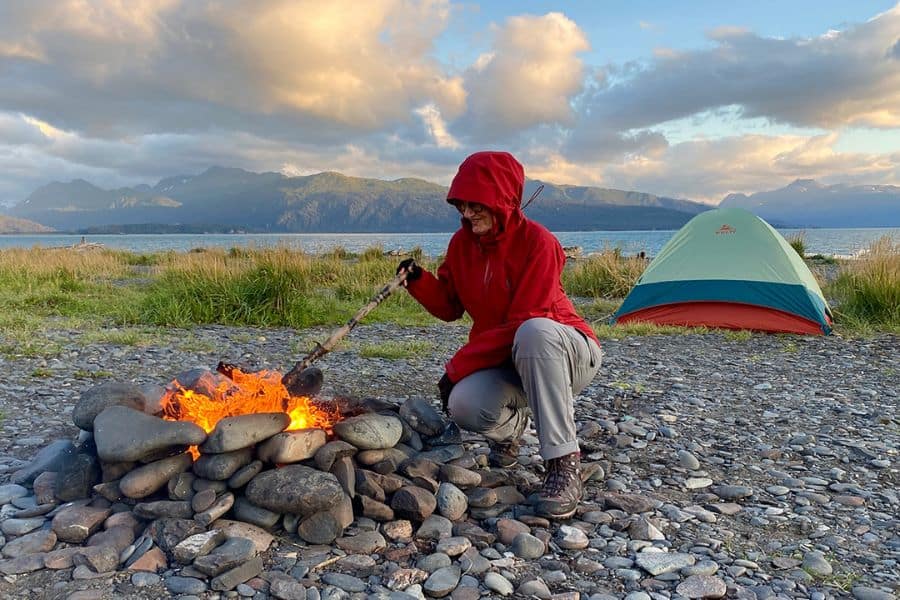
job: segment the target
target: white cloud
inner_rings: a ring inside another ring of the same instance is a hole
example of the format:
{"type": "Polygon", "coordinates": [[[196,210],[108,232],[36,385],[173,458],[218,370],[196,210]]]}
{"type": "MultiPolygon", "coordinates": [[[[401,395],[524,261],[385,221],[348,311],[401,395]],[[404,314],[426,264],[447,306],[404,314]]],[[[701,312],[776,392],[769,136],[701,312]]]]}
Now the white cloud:
{"type": "Polygon", "coordinates": [[[613,187],[646,191],[658,194],[717,203],[728,193],[737,192],[749,193],[780,187],[797,178],[813,178],[824,182],[895,183],[900,179],[900,156],[841,152],[834,150],[839,138],[838,133],[816,136],[790,136],[744,135],[705,140],[695,140],[672,145],[656,156],[637,154],[616,163],[608,163],[601,166],[606,182],[613,187]]]}
{"type": "Polygon", "coordinates": [[[446,183],[464,156],[486,147],[509,149],[523,161],[529,175],[556,182],[607,186],[717,201],[728,191],[758,191],[801,177],[876,183],[900,181],[898,154],[838,151],[842,131],[863,126],[889,131],[900,128],[900,5],[863,23],[804,39],[775,39],[725,25],[709,31],[710,48],[658,48],[651,57],[619,64],[584,65],[589,35],[562,13],[511,16],[498,25],[470,32],[466,52],[440,46],[446,31],[458,36],[452,16],[466,10],[468,24],[477,7],[452,5],[450,0],[333,0],[32,0],[28,2],[0,2],[0,203],[19,200],[48,180],[81,177],[105,187],[147,182],[178,173],[200,173],[212,164],[302,174],[326,170],[388,178],[418,176],[446,183]],[[733,107],[733,118],[712,119],[724,107],[733,107]],[[676,133],[671,126],[676,118],[691,122],[676,133]],[[710,131],[710,139],[691,139],[694,131],[710,131]]]}
{"type": "Polygon", "coordinates": [[[584,69],[578,54],[589,49],[588,39],[576,23],[561,13],[549,13],[542,16],[527,15],[511,17],[501,26],[497,27],[492,50],[481,55],[465,77],[465,87],[468,94],[468,112],[457,125],[475,140],[499,139],[538,125],[550,123],[570,124],[574,116],[570,103],[573,96],[582,90],[584,69]]]}
{"type": "Polygon", "coordinates": [[[891,56],[900,31],[900,9],[899,5],[864,23],[809,39],[780,39],[760,36],[740,28],[724,27],[713,30],[709,35],[715,46],[704,50],[657,52],[652,62],[639,69],[620,69],[602,85],[589,89],[580,101],[582,108],[577,128],[583,135],[585,130],[621,132],[644,128],[719,107],[739,105],[746,117],[764,117],[774,122],[804,127],[868,126],[890,128],[900,127],[900,62],[891,56]]]}

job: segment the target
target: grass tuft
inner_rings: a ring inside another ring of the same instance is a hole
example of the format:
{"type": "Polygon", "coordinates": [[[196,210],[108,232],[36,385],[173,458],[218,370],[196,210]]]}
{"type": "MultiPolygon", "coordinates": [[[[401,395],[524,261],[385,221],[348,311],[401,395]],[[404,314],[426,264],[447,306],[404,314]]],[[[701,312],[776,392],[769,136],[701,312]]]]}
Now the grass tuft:
{"type": "Polygon", "coordinates": [[[378,344],[371,344],[363,345],[359,351],[359,355],[364,358],[374,358],[399,359],[412,358],[429,354],[434,350],[434,344],[426,341],[407,341],[405,342],[386,342],[378,344]]]}
{"type": "Polygon", "coordinates": [[[792,236],[786,239],[788,243],[795,251],[801,258],[805,258],[806,250],[804,233],[802,232],[796,234],[790,235],[792,236]]]}
{"type": "Polygon", "coordinates": [[[860,331],[872,328],[900,332],[900,242],[895,242],[886,236],[874,242],[860,258],[848,262],[827,289],[827,294],[834,298],[836,318],[844,325],[855,331],[860,331]]]}
{"type": "Polygon", "coordinates": [[[646,266],[646,262],[642,259],[635,257],[623,257],[617,248],[593,255],[565,270],[562,277],[565,290],[571,295],[594,298],[624,298],[634,285],[646,266]]]}

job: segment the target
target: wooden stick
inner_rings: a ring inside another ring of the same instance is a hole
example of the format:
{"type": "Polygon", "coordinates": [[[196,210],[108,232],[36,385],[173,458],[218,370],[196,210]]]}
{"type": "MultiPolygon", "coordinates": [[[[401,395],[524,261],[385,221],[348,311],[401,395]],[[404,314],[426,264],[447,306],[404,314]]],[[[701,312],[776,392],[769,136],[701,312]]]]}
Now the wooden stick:
{"type": "Polygon", "coordinates": [[[315,570],[327,566],[336,562],[342,558],[344,558],[340,556],[335,556],[325,560],[312,567],[310,570],[315,570]]]}
{"type": "Polygon", "coordinates": [[[282,383],[290,390],[292,386],[302,371],[310,366],[312,362],[320,358],[329,352],[367,315],[402,285],[406,280],[408,273],[404,270],[384,286],[350,319],[342,326],[335,330],[323,344],[316,343],[316,348],[297,363],[282,379],[282,383]]]}

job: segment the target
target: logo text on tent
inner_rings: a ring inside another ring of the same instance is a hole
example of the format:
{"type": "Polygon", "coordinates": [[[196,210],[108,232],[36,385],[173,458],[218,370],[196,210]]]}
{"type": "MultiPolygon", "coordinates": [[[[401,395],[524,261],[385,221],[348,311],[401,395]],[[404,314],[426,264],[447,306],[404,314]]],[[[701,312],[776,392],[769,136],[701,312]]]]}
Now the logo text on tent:
{"type": "Polygon", "coordinates": [[[735,228],[727,224],[723,224],[716,232],[717,235],[724,234],[732,234],[736,232],[735,228]]]}

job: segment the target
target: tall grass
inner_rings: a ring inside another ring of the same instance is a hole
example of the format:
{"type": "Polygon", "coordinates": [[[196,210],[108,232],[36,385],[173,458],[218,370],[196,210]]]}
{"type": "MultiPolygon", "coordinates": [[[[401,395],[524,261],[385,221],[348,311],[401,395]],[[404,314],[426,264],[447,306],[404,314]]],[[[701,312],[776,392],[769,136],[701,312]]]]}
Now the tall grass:
{"type": "Polygon", "coordinates": [[[642,273],[646,266],[646,260],[635,257],[623,257],[617,249],[604,251],[577,263],[563,273],[563,285],[568,294],[581,297],[600,298],[622,298],[628,293],[642,273]]]}
{"type": "Polygon", "coordinates": [[[828,294],[834,298],[837,319],[857,328],[865,328],[872,325],[900,332],[900,242],[895,242],[886,236],[876,241],[856,260],[848,262],[835,279],[827,288],[828,294]]]}
{"type": "Polygon", "coordinates": [[[31,249],[12,249],[0,251],[0,310],[10,313],[21,311],[34,315],[76,316],[85,314],[108,315],[115,311],[117,305],[127,294],[117,296],[112,293],[110,280],[127,275],[128,268],[121,256],[106,252],[35,248],[31,249]]]}
{"type": "Polygon", "coordinates": [[[804,233],[800,233],[794,234],[786,240],[789,244],[801,258],[805,258],[806,250],[804,233]]]}
{"type": "MultiPolygon", "coordinates": [[[[343,249],[316,256],[283,247],[259,248],[206,249],[201,252],[139,254],[109,250],[74,251],[69,249],[0,250],[0,338],[0,342],[15,349],[36,336],[48,317],[72,324],[96,324],[180,326],[213,323],[256,326],[334,326],[344,322],[393,276],[398,262],[410,254],[432,272],[438,260],[423,258],[419,247],[402,256],[387,256],[379,246],[352,255],[343,249]]],[[[835,308],[839,327],[846,331],[900,331],[900,245],[884,237],[859,259],[849,262],[823,290],[835,308]]],[[[638,279],[646,266],[646,260],[624,257],[615,248],[573,263],[563,272],[563,284],[569,296],[592,299],[589,303],[580,303],[587,318],[599,328],[638,279]]],[[[409,295],[401,290],[365,319],[414,325],[436,322],[409,295]]]]}
{"type": "MultiPolygon", "coordinates": [[[[367,251],[356,261],[346,260],[341,252],[315,258],[287,248],[258,250],[245,257],[213,250],[200,254],[179,255],[173,263],[164,268],[149,289],[140,309],[140,320],[160,325],[189,325],[195,323],[219,323],[236,325],[305,327],[346,321],[357,310],[385,283],[393,277],[396,261],[384,257],[380,249],[367,251]]],[[[401,293],[388,300],[394,310],[374,312],[370,320],[386,319],[401,322],[421,323],[427,319],[409,296],[401,293]]]]}

